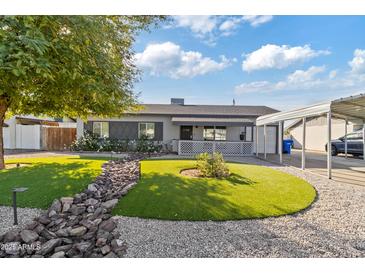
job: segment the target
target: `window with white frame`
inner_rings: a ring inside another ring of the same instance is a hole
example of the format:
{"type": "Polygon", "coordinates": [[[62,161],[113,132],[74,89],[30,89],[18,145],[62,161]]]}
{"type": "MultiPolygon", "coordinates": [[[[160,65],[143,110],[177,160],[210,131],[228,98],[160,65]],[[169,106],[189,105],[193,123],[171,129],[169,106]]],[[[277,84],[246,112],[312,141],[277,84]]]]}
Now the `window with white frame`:
{"type": "Polygon", "coordinates": [[[140,138],[143,136],[145,136],[149,139],[154,139],[155,135],[155,123],[139,123],[139,127],[138,136],[140,138]]]}
{"type": "Polygon", "coordinates": [[[224,126],[216,126],[215,129],[215,140],[221,141],[225,141],[226,139],[226,127],[224,126]]]}
{"type": "Polygon", "coordinates": [[[93,133],[98,136],[104,138],[110,137],[109,136],[109,122],[93,122],[93,133]]]}
{"type": "Polygon", "coordinates": [[[203,136],[204,140],[210,141],[209,140],[225,141],[226,139],[226,127],[224,126],[206,126],[204,127],[203,136]]]}

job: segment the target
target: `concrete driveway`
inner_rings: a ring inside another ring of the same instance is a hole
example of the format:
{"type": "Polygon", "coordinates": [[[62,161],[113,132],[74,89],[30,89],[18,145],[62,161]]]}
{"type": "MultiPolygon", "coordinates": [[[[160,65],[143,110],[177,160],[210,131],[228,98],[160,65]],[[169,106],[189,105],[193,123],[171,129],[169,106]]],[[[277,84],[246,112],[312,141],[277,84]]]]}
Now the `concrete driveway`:
{"type": "MultiPolygon", "coordinates": [[[[338,156],[332,157],[332,179],[338,182],[345,183],[360,185],[365,186],[365,162],[362,158],[358,158],[350,156],[346,159],[343,154],[338,156]]],[[[327,155],[323,152],[319,152],[307,151],[306,154],[306,170],[322,176],[327,176],[327,155]]],[[[292,155],[283,154],[283,161],[285,165],[293,166],[301,169],[301,150],[292,150],[292,155]]],[[[268,155],[268,160],[272,162],[279,162],[279,155],[268,155]]],[[[263,157],[263,154],[258,156],[263,157]]]]}

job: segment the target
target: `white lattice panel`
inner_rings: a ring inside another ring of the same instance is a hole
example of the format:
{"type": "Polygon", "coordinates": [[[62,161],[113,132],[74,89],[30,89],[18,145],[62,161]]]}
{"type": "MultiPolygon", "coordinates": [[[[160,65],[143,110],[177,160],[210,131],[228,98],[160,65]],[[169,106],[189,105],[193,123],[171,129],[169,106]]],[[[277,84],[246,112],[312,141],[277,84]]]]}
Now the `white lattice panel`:
{"type": "Polygon", "coordinates": [[[206,152],[208,153],[219,152],[226,156],[240,156],[251,155],[253,152],[253,142],[238,142],[216,141],[199,141],[179,140],[179,155],[185,155],[192,156],[197,154],[206,152]]]}
{"type": "Polygon", "coordinates": [[[217,142],[215,151],[218,152],[222,153],[224,155],[240,155],[242,154],[241,149],[241,143],[237,142],[217,142]]]}

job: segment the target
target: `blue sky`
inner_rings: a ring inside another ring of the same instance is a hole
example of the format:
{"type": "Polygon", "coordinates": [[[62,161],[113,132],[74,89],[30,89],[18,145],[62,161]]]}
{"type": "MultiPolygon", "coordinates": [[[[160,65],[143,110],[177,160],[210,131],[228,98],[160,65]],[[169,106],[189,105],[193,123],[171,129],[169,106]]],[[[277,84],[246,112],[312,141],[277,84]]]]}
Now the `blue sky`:
{"type": "Polygon", "coordinates": [[[298,107],[339,97],[365,92],[365,17],[357,16],[177,16],[159,28],[139,35],[135,44],[136,63],[143,72],[141,80],[135,87],[136,92],[140,92],[140,101],[144,103],[169,103],[170,97],[184,97],[187,104],[232,104],[233,97],[239,105],[265,105],[282,110],[298,107]]]}

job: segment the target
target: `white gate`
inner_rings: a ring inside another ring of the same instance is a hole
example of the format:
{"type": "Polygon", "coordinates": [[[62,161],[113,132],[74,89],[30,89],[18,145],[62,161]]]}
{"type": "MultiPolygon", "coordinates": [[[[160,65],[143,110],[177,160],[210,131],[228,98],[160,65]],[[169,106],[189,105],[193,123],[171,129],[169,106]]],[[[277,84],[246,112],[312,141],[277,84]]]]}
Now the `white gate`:
{"type": "Polygon", "coordinates": [[[39,125],[25,125],[17,124],[16,127],[16,148],[19,149],[40,149],[41,147],[41,136],[40,132],[41,130],[41,126],[39,125]]]}
{"type": "Polygon", "coordinates": [[[203,141],[183,140],[179,140],[178,149],[178,154],[185,156],[193,156],[205,152],[210,153],[219,152],[226,156],[247,156],[253,154],[253,142],[227,141],[203,141]]]}

